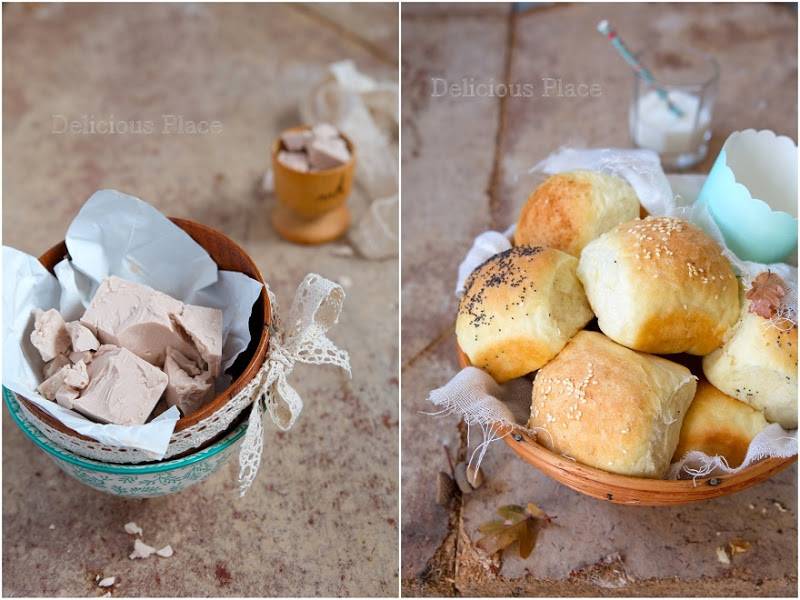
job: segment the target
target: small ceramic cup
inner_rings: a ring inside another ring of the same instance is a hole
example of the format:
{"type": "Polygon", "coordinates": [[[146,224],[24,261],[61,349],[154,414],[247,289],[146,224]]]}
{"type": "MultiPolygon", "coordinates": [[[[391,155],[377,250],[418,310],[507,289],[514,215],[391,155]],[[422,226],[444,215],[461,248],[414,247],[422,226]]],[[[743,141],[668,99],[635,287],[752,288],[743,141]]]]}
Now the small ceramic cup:
{"type": "MultiPolygon", "coordinates": [[[[278,153],[283,149],[280,137],[272,144],[272,161],[275,195],[278,201],[272,213],[272,223],[279,235],[292,242],[304,244],[316,244],[328,242],[341,236],[350,225],[350,211],[346,203],[351,191],[355,165],[355,147],[348,137],[340,133],[346,144],[351,156],[347,163],[338,167],[320,171],[304,172],[289,168],[278,160],[278,153]]],[[[307,126],[299,126],[286,131],[299,131],[311,129],[307,126]]]]}
{"type": "Polygon", "coordinates": [[[797,208],[797,145],[790,139],[767,130],[757,131],[750,129],[732,133],[725,142],[701,190],[697,201],[706,205],[711,215],[721,231],[729,248],[741,259],[761,263],[792,262],[797,246],[798,233],[797,208]]]}

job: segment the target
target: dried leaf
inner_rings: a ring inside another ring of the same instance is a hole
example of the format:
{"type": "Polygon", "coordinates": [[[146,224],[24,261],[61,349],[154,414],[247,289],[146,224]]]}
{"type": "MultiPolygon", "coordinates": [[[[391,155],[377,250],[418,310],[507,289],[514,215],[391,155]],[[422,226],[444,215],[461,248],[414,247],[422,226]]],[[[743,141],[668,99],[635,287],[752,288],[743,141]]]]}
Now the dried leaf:
{"type": "Polygon", "coordinates": [[[529,557],[535,545],[537,529],[536,530],[536,525],[532,519],[527,519],[519,525],[525,525],[524,529],[519,536],[519,554],[521,558],[525,559],[529,557]]]}
{"type": "Polygon", "coordinates": [[[478,546],[490,555],[505,549],[514,543],[519,541],[521,537],[527,530],[527,523],[523,521],[510,525],[506,525],[501,532],[481,538],[477,543],[478,546]]]}
{"type": "Polygon", "coordinates": [[[533,503],[529,503],[526,508],[529,515],[536,519],[539,519],[547,522],[551,522],[551,517],[544,512],[543,510],[533,503]]]}
{"type": "Polygon", "coordinates": [[[497,509],[497,514],[507,521],[516,522],[526,517],[527,516],[525,510],[522,506],[514,505],[506,505],[497,509]]]}
{"type": "Polygon", "coordinates": [[[503,519],[490,521],[482,525],[477,529],[485,536],[476,542],[478,546],[490,555],[503,550],[517,542],[520,557],[524,559],[531,555],[536,542],[538,529],[541,525],[549,522],[551,518],[535,504],[528,504],[526,508],[515,504],[498,507],[497,514],[503,519]]]}
{"type": "Polygon", "coordinates": [[[770,320],[776,313],[781,304],[781,302],[787,291],[784,283],[781,277],[769,271],[767,271],[758,275],[753,281],[750,289],[746,294],[746,298],[750,300],[749,311],[762,317],[770,320]]]}
{"type": "Polygon", "coordinates": [[[447,473],[441,471],[438,473],[437,484],[437,492],[436,501],[439,506],[447,506],[449,503],[455,491],[455,484],[452,479],[447,473]]]}
{"type": "Polygon", "coordinates": [[[751,545],[748,541],[740,539],[735,539],[729,542],[728,546],[731,557],[737,554],[745,553],[750,549],[751,545]]]}
{"type": "Polygon", "coordinates": [[[500,533],[506,529],[509,524],[505,521],[499,520],[495,520],[483,524],[478,527],[479,532],[485,535],[494,535],[500,533]]]}

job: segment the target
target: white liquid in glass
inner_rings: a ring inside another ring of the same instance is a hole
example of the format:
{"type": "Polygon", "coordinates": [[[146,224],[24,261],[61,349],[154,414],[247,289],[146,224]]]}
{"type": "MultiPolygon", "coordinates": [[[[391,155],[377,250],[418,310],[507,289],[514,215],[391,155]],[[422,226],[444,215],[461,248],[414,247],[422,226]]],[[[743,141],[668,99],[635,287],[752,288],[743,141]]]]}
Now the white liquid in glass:
{"type": "Polygon", "coordinates": [[[638,120],[637,117],[637,106],[632,105],[630,111],[631,128],[634,139],[638,146],[651,149],[661,154],[682,154],[695,153],[707,141],[710,122],[710,111],[708,106],[700,107],[700,96],[678,90],[669,91],[669,98],[684,114],[678,118],[654,89],[650,90],[638,99],[638,120]]]}

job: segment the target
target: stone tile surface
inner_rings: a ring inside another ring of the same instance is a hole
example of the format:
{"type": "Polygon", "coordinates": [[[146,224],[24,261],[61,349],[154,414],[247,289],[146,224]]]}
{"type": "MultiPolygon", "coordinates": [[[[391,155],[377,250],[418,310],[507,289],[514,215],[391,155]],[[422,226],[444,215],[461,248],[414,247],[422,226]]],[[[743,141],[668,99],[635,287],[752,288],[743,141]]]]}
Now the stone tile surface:
{"type": "Polygon", "coordinates": [[[403,423],[402,442],[407,457],[403,471],[402,576],[419,578],[449,531],[449,512],[435,503],[437,472],[448,470],[443,446],[449,446],[454,455],[461,442],[454,417],[433,418],[420,412],[432,410],[426,399],[428,391],[446,381],[455,373],[451,358],[454,347],[448,333],[455,308],[453,265],[469,246],[473,237],[488,226],[488,194],[500,108],[492,99],[475,98],[466,103],[447,96],[433,97],[433,77],[453,82],[471,77],[502,78],[507,19],[494,13],[486,17],[467,16],[451,20],[408,19],[404,16],[418,7],[403,5],[403,142],[402,147],[403,305],[403,423]],[[455,200],[470,210],[447,210],[455,200]],[[469,37],[474,43],[465,47],[461,40],[469,37]]]}
{"type": "MultiPolygon", "coordinates": [[[[375,262],[336,256],[331,245],[300,247],[278,240],[268,221],[272,200],[255,193],[268,161],[268,146],[281,129],[298,121],[297,102],[333,59],[352,58],[367,74],[396,79],[396,68],[350,35],[303,10],[283,5],[4,5],[4,126],[3,243],[37,255],[62,238],[70,220],[93,191],[108,187],[136,194],[170,215],[190,218],[221,230],[243,246],[256,261],[284,308],[307,271],[314,271],[344,284],[347,297],[339,325],[330,333],[333,340],[351,353],[353,380],[330,368],[297,367],[292,382],[305,401],[304,412],[291,432],[280,433],[268,424],[260,475],[245,499],[238,498],[234,460],[205,482],[171,497],[133,501],[99,494],[63,474],[3,415],[3,594],[7,596],[101,596],[94,575],[117,576],[114,596],[394,596],[398,588],[398,260],[375,262]],[[53,113],[73,119],[154,120],[155,133],[122,135],[52,134],[53,113]],[[130,561],[132,540],[121,528],[130,519],[142,525],[148,543],[173,545],[173,558],[130,561]],[[183,135],[159,131],[163,114],[183,115],[185,119],[222,121],[223,132],[215,135],[183,135]]],[[[392,12],[363,6],[360,18],[387,32],[392,12]]],[[[368,200],[356,189],[351,203],[357,219],[368,200]]]]}
{"type": "Polygon", "coordinates": [[[505,126],[501,150],[501,173],[494,216],[501,226],[511,225],[538,179],[527,170],[562,145],[629,147],[628,115],[633,79],[632,71],[594,27],[604,17],[614,25],[634,52],[649,46],[690,47],[714,56],[720,65],[719,93],[712,123],[713,134],[707,158],[691,171],[707,173],[729,133],[747,128],[768,129],[795,138],[797,129],[797,63],[789,58],[797,55],[797,12],[788,5],[744,4],[731,5],[723,11],[713,4],[699,4],[683,9],[670,4],[583,4],[522,12],[515,20],[509,82],[534,84],[534,97],[509,96],[504,117],[505,126]],[[553,83],[545,84],[544,78],[560,80],[564,92],[566,84],[599,84],[602,93],[596,97],[569,97],[559,94],[553,83]]]}
{"type": "Polygon", "coordinates": [[[345,31],[354,36],[356,41],[365,40],[379,55],[394,62],[398,60],[398,4],[389,2],[385,3],[375,3],[366,11],[360,3],[354,3],[334,2],[336,3],[317,3],[309,4],[307,8],[340,27],[345,31]]]}
{"type": "Polygon", "coordinates": [[[404,233],[402,274],[403,282],[403,362],[410,360],[447,327],[449,320],[454,319],[456,278],[453,266],[470,246],[473,238],[489,225],[488,201],[500,107],[495,99],[476,97],[465,100],[442,94],[443,84],[461,85],[464,80],[502,79],[508,19],[491,15],[485,17],[466,16],[445,20],[413,19],[404,24],[403,39],[402,109],[403,131],[402,157],[403,179],[401,215],[404,233]],[[466,210],[451,210],[454,205],[466,210]]]}
{"type": "Polygon", "coordinates": [[[630,72],[593,28],[600,19],[609,18],[634,48],[652,42],[687,44],[711,52],[721,61],[722,74],[710,157],[695,171],[706,172],[729,131],[753,126],[795,136],[797,121],[796,15],[794,8],[762,5],[674,5],[570,4],[520,10],[511,17],[493,17],[477,5],[416,5],[404,7],[403,38],[404,145],[403,154],[403,542],[402,573],[404,594],[575,596],[693,595],[698,596],[797,595],[797,470],[794,466],[755,488],[714,501],[672,508],[622,507],[590,499],[554,482],[520,460],[501,442],[494,443],[484,463],[485,486],[451,505],[448,519],[432,499],[435,472],[443,467],[439,441],[458,434],[451,420],[424,419],[417,411],[432,410],[424,400],[431,389],[442,385],[457,371],[452,329],[456,305],[451,290],[457,267],[472,238],[483,229],[508,226],[538,180],[526,171],[559,146],[572,143],[599,146],[629,145],[626,117],[631,85],[630,72]],[[602,84],[600,98],[447,98],[446,112],[425,87],[425,79],[438,73],[459,74],[465,61],[474,63],[468,74],[484,82],[534,83],[541,92],[541,77],[602,84]],[[541,533],[532,557],[524,561],[508,552],[502,561],[491,563],[475,547],[478,525],[492,518],[498,505],[534,502],[558,519],[541,533]],[[734,539],[750,541],[752,547],[726,567],[717,561],[715,548],[734,539]],[[474,21],[485,28],[497,21],[512,24],[512,32],[498,33],[493,44],[481,43],[474,21]],[[445,153],[425,153],[434,141],[457,150],[445,153]],[[432,580],[431,572],[445,573],[447,588],[432,580]],[[604,566],[603,561],[618,554],[620,561],[604,566]],[[455,193],[430,194],[449,186],[455,193]],[[493,124],[477,131],[478,121],[493,124]],[[482,115],[469,112],[479,103],[482,115]],[[486,154],[477,162],[476,147],[486,154]],[[446,54],[439,47],[447,39],[446,54]]]}
{"type": "Polygon", "coordinates": [[[445,2],[438,3],[413,3],[403,4],[403,19],[417,17],[446,19],[452,17],[475,16],[491,16],[508,15],[512,8],[510,3],[500,2],[451,3],[445,2]]]}
{"type": "Polygon", "coordinates": [[[410,468],[403,468],[401,479],[402,494],[401,539],[403,549],[401,563],[403,577],[415,578],[425,571],[429,560],[442,544],[449,530],[448,510],[436,503],[438,471],[450,472],[446,452],[454,462],[462,441],[457,428],[458,419],[453,416],[430,416],[436,410],[426,401],[427,391],[436,388],[456,373],[451,359],[455,343],[449,338],[438,342],[426,355],[426,359],[415,362],[403,370],[404,382],[413,382],[410,386],[404,383],[402,434],[403,452],[411,457],[403,462],[410,468]]]}

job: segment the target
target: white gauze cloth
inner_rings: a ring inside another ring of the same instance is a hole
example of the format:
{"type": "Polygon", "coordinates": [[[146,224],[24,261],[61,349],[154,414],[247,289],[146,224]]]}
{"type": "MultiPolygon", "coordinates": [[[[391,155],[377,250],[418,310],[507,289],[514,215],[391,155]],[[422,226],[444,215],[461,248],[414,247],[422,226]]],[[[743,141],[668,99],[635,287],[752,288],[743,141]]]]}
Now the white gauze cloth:
{"type": "Polygon", "coordinates": [[[346,60],[331,64],[325,77],[309,93],[300,105],[301,118],[307,123],[329,122],[335,125],[353,141],[356,149],[356,180],[366,191],[371,200],[370,207],[349,234],[350,240],[363,257],[375,260],[396,256],[398,251],[398,153],[396,135],[398,124],[398,88],[395,82],[379,82],[360,72],[352,61],[346,60]]]}
{"type": "MultiPolygon", "coordinates": [[[[642,204],[651,215],[683,218],[702,228],[720,244],[746,289],[759,273],[770,270],[781,276],[789,289],[774,321],[785,318],[797,324],[798,279],[796,267],[781,263],[768,265],[740,260],[725,244],[724,238],[705,207],[693,203],[706,177],[701,175],[665,176],[657,154],[648,150],[614,149],[584,149],[562,148],[533,167],[530,171],[549,175],[576,169],[594,170],[616,175],[626,179],[635,190],[642,204]]],[[[480,369],[469,367],[459,372],[448,384],[430,393],[429,400],[441,409],[441,413],[461,415],[467,423],[479,425],[483,433],[483,440],[476,449],[478,465],[482,459],[488,444],[496,439],[497,425],[512,425],[525,430],[526,423],[508,418],[507,396],[486,382],[492,378],[480,369]]],[[[692,452],[671,467],[669,478],[693,477],[736,472],[763,458],[792,456],[798,454],[797,431],[788,432],[773,423],[752,440],[744,462],[737,468],[729,468],[723,458],[692,452]]],[[[513,225],[503,232],[489,231],[479,234],[458,269],[456,296],[463,294],[466,280],[475,269],[493,255],[511,248],[514,229],[513,225]]]]}

